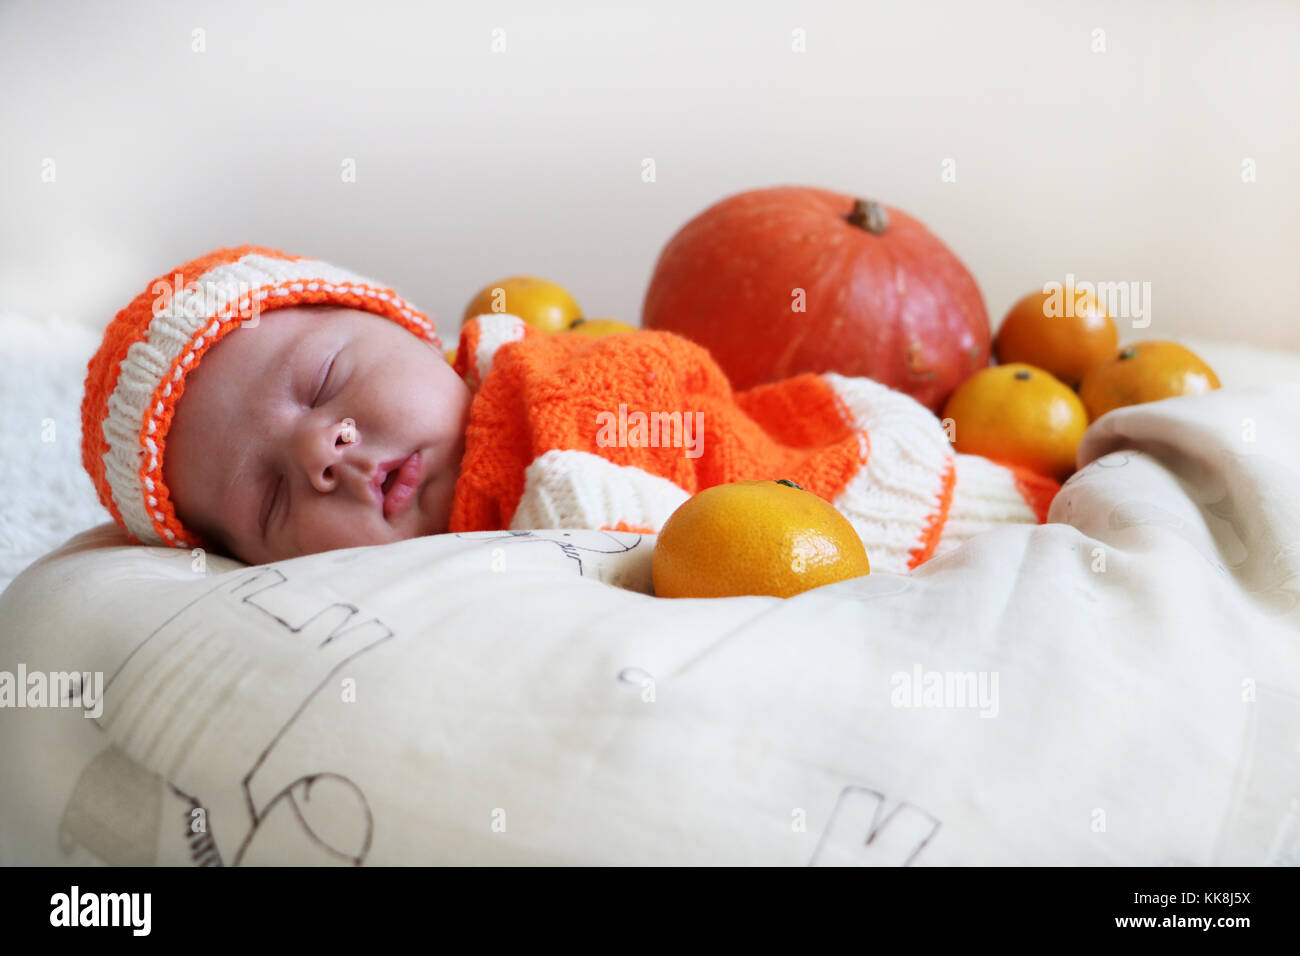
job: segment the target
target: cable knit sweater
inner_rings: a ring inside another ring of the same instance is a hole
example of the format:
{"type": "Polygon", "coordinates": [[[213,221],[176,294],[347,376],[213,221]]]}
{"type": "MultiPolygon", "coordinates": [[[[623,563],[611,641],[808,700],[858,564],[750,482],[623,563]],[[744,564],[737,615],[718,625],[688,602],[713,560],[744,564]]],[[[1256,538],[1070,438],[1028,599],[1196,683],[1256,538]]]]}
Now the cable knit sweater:
{"type": "Polygon", "coordinates": [[[860,534],[874,570],[905,572],[980,532],[1004,523],[1041,523],[1059,486],[1055,481],[953,450],[937,417],[913,398],[867,378],[806,374],[736,393],[706,350],[670,332],[640,331],[597,338],[542,333],[510,315],[490,314],[468,320],[462,329],[455,368],[473,391],[461,474],[455,489],[450,525],[452,532],[536,528],[590,528],[657,533],[672,512],[690,496],[713,485],[744,479],[788,478],[834,504],[860,534]]]}

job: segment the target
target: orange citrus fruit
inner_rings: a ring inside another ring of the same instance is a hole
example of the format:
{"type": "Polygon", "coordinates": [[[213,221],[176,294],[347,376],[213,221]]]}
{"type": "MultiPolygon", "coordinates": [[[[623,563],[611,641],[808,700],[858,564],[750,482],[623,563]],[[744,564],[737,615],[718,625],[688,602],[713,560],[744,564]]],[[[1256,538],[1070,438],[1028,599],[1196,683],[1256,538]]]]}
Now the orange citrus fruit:
{"type": "Polygon", "coordinates": [[[1057,310],[1047,293],[1033,292],[1018,301],[1007,314],[998,330],[994,344],[994,351],[999,364],[1024,363],[1047,371],[1067,385],[1076,387],[1090,367],[1110,359],[1118,344],[1118,330],[1113,320],[1091,294],[1080,293],[1072,303],[1066,302],[1057,310]],[[1048,314],[1057,311],[1063,314],[1048,314]]]}
{"type": "Polygon", "coordinates": [[[966,379],[950,397],[943,410],[943,418],[952,420],[954,446],[958,452],[974,454],[1060,480],[1074,471],[1077,446],[1089,422],[1083,403],[1073,390],[1042,369],[1021,362],[985,368],[966,379]]]}
{"type": "Polygon", "coordinates": [[[1214,371],[1194,353],[1179,344],[1165,341],[1144,341],[1120,350],[1107,361],[1091,369],[1080,384],[1079,394],[1092,420],[1115,408],[1178,396],[1203,393],[1220,388],[1220,383],[1214,371]]]}
{"type": "Polygon", "coordinates": [[[567,331],[592,337],[602,337],[608,335],[636,331],[636,327],[612,318],[595,318],[591,319],[577,318],[569,325],[567,331]]]}
{"type": "Polygon", "coordinates": [[[849,521],[831,503],[791,482],[764,480],[744,480],[710,487],[694,495],[672,513],[659,534],[653,554],[652,569],[655,594],[661,597],[718,597],[748,595],[787,597],[819,586],[869,573],[869,563],[862,541],[849,521]]]}
{"type": "Polygon", "coordinates": [[[515,315],[526,323],[546,332],[562,332],[577,318],[581,316],[581,309],[570,293],[559,285],[544,279],[528,276],[516,276],[492,283],[480,290],[466,308],[463,319],[494,312],[515,315]]]}

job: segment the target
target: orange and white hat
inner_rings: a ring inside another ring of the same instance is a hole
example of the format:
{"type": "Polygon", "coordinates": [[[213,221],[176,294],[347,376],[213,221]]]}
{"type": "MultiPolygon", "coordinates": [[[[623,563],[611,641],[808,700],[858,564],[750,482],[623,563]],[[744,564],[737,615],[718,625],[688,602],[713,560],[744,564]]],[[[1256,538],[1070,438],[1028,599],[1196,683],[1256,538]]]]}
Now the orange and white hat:
{"type": "Polygon", "coordinates": [[[163,459],[168,431],[187,376],[210,347],[234,329],[273,309],[306,304],[336,304],[391,318],[441,352],[442,346],[432,321],[385,286],[322,262],[252,245],[218,250],[174,269],[155,280],[113,319],[88,367],[82,406],[82,459],[103,504],[135,543],[189,548],[205,545],[203,538],[181,526],[163,478],[163,459]]]}

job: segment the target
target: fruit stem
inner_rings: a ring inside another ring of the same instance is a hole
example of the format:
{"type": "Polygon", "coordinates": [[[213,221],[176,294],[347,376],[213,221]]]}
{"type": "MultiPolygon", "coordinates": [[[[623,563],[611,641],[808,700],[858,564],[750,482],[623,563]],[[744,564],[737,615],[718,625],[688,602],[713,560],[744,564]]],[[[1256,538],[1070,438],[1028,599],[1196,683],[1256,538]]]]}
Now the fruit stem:
{"type": "Polygon", "coordinates": [[[782,484],[800,490],[805,490],[798,484],[792,480],[788,479],[777,479],[776,483],[782,484]]]}
{"type": "Polygon", "coordinates": [[[875,201],[857,198],[854,202],[853,210],[847,216],[848,222],[856,227],[864,229],[874,235],[882,235],[886,232],[889,222],[888,214],[884,206],[875,201]]]}

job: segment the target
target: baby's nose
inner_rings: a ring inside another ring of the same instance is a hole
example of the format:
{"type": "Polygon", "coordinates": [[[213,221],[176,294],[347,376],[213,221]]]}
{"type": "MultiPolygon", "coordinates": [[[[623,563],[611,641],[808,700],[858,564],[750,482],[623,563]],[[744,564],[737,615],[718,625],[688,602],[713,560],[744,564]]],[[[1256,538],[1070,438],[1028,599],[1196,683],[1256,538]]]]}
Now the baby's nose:
{"type": "Polygon", "coordinates": [[[334,426],[335,438],[335,447],[356,443],[359,439],[359,433],[356,428],[355,422],[350,418],[344,418],[341,422],[334,426]]]}
{"type": "Polygon", "coordinates": [[[334,490],[340,479],[339,470],[350,446],[360,443],[361,436],[354,420],[349,417],[322,428],[318,422],[314,428],[303,429],[296,437],[296,450],[299,463],[306,473],[311,484],[320,492],[327,493],[334,490]]]}

